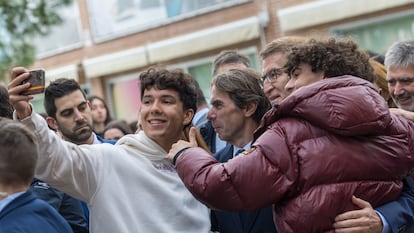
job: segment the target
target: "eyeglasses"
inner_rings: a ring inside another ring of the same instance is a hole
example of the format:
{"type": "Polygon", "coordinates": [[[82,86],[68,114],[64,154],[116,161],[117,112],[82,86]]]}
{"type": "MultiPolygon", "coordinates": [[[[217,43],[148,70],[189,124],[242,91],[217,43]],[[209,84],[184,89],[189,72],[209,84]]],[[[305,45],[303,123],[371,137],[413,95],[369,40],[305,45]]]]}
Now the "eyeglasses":
{"type": "Polygon", "coordinates": [[[274,68],[276,69],[272,69],[264,75],[263,75],[261,79],[263,83],[266,81],[271,82],[271,83],[276,81],[280,76],[284,74],[284,71],[282,69],[274,68]]]}

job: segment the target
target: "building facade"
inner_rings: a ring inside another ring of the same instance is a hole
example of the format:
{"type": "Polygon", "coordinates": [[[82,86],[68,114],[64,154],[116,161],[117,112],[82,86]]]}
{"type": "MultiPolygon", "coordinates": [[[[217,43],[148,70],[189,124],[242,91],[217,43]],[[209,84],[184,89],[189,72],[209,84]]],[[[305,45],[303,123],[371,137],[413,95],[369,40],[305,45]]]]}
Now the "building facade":
{"type": "MultiPolygon", "coordinates": [[[[115,117],[129,121],[136,120],[140,102],[138,76],[140,72],[152,66],[162,65],[168,68],[181,68],[192,74],[199,82],[207,98],[210,96],[209,85],[211,78],[211,63],[215,55],[226,49],[236,49],[250,57],[254,67],[260,69],[259,52],[264,45],[279,36],[296,35],[315,37],[332,35],[341,36],[353,36],[364,48],[382,54],[390,44],[399,40],[414,38],[414,9],[414,0],[225,0],[74,0],[73,5],[62,10],[64,24],[58,27],[47,37],[33,39],[38,49],[37,62],[32,66],[45,68],[48,81],[61,77],[76,78],[90,95],[97,95],[106,99],[115,117]]],[[[39,95],[34,101],[35,111],[42,111],[42,100],[39,95]]]]}

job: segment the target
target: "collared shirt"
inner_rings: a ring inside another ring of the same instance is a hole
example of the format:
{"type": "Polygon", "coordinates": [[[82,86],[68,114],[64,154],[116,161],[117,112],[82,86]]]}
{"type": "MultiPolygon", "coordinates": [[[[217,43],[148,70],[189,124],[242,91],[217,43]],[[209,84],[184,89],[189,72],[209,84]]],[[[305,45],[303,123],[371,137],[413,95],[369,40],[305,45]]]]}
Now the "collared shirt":
{"type": "Polygon", "coordinates": [[[247,150],[251,148],[252,141],[248,142],[243,148],[238,147],[233,145],[233,158],[238,155],[238,153],[240,149],[247,150]]]}
{"type": "Polygon", "coordinates": [[[94,144],[102,144],[102,142],[98,140],[98,139],[97,135],[93,132],[92,133],[94,137],[93,145],[94,144]]]}
{"type": "Polygon", "coordinates": [[[208,121],[206,120],[202,122],[197,122],[208,113],[209,109],[207,107],[205,108],[204,108],[196,112],[194,116],[192,121],[193,125],[196,125],[198,129],[201,125],[202,125],[206,123],[208,121]]]}
{"type": "Polygon", "coordinates": [[[379,211],[376,211],[376,212],[380,217],[382,221],[383,225],[383,229],[381,233],[391,233],[391,230],[389,225],[387,221],[379,211]]]}
{"type": "Polygon", "coordinates": [[[21,195],[25,193],[25,191],[21,192],[14,193],[8,196],[2,200],[0,202],[0,212],[11,202],[15,199],[21,195]]]}

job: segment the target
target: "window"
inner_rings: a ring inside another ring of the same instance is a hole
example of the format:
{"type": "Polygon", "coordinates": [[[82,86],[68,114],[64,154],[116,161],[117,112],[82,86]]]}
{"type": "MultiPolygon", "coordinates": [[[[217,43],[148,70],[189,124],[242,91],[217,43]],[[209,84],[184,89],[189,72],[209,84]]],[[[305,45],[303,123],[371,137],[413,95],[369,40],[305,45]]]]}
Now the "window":
{"type": "MultiPolygon", "coordinates": [[[[192,75],[198,82],[206,98],[207,103],[209,103],[210,97],[210,84],[212,77],[212,61],[214,60],[214,56],[206,58],[197,60],[186,63],[177,64],[170,67],[177,67],[181,68],[192,75]]],[[[239,52],[244,54],[250,58],[252,68],[259,69],[258,59],[257,54],[257,49],[254,47],[248,47],[250,48],[240,49],[239,52]]]]}
{"type": "Polygon", "coordinates": [[[109,99],[108,106],[112,111],[116,119],[121,119],[130,122],[137,120],[138,112],[141,100],[140,99],[140,88],[138,78],[138,73],[133,73],[129,74],[115,77],[108,82],[107,90],[109,94],[109,99]]]}
{"type": "Polygon", "coordinates": [[[379,20],[369,23],[365,23],[359,26],[353,25],[341,28],[333,29],[332,32],[339,36],[350,36],[356,39],[356,40],[362,48],[381,54],[384,54],[389,46],[393,43],[397,41],[405,40],[414,38],[414,14],[413,13],[406,15],[408,14],[399,15],[379,20]]]}
{"type": "Polygon", "coordinates": [[[88,8],[92,33],[95,41],[99,42],[138,32],[150,28],[154,27],[177,20],[183,19],[187,17],[191,17],[195,15],[250,1],[252,0],[109,0],[105,1],[97,0],[88,0],[88,8]]]}
{"type": "Polygon", "coordinates": [[[36,53],[39,58],[53,55],[54,54],[68,51],[72,49],[81,47],[83,44],[81,37],[81,35],[79,9],[77,5],[75,0],[71,5],[59,9],[60,15],[62,17],[63,23],[59,25],[52,27],[51,31],[48,35],[44,36],[40,36],[33,38],[33,42],[36,47],[36,53]]]}

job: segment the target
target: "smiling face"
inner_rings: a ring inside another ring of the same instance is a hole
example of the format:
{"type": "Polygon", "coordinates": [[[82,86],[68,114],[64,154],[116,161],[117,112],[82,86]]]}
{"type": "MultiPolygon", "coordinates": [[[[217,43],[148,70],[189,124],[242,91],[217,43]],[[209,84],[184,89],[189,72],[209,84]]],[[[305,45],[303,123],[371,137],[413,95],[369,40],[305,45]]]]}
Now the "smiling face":
{"type": "Polygon", "coordinates": [[[148,89],[145,89],[141,100],[140,121],[141,128],[146,134],[150,138],[156,142],[167,151],[171,148],[172,144],[183,138],[183,128],[191,122],[194,112],[192,109],[183,110],[183,104],[177,91],[170,89],[159,90],[152,87],[148,89]]]}
{"type": "Polygon", "coordinates": [[[64,139],[72,142],[76,144],[90,144],[93,142],[92,129],[92,121],[91,110],[88,102],[80,90],[77,90],[73,92],[60,98],[55,98],[56,114],[56,119],[49,118],[48,122],[51,127],[55,129],[61,134],[64,139]]]}
{"type": "Polygon", "coordinates": [[[263,76],[271,76],[271,74],[277,74],[277,78],[269,81],[266,77],[263,81],[263,89],[266,96],[270,101],[272,105],[276,104],[280,104],[280,103],[287,95],[285,90],[285,86],[289,79],[288,75],[282,71],[282,69],[286,62],[286,57],[287,55],[283,52],[276,52],[269,55],[263,60],[262,64],[263,68],[263,73],[262,71],[263,76]]]}
{"type": "Polygon", "coordinates": [[[414,66],[406,67],[398,67],[390,66],[387,70],[387,78],[389,93],[397,107],[409,111],[414,111],[414,66]]]}

